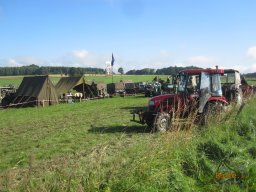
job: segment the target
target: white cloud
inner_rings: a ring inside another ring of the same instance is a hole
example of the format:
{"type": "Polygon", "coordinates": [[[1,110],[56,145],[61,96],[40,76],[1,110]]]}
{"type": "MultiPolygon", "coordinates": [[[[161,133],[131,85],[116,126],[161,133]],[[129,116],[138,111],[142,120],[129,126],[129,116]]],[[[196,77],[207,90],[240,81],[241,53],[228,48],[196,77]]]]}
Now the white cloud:
{"type": "MultiPolygon", "coordinates": [[[[71,51],[71,53],[64,57],[62,61],[66,64],[68,60],[69,62],[69,64],[68,65],[80,67],[90,67],[105,68],[106,66],[106,61],[111,60],[111,55],[100,54],[96,54],[83,49],[79,50],[75,50],[71,51]]],[[[116,56],[115,57],[116,59],[116,56]]]]}
{"type": "Polygon", "coordinates": [[[6,61],[6,65],[9,67],[16,67],[21,66],[19,62],[15,59],[13,58],[11,58],[6,61]]]}
{"type": "Polygon", "coordinates": [[[187,61],[188,63],[197,64],[195,63],[202,64],[211,63],[212,61],[213,60],[208,57],[204,56],[192,56],[194,57],[190,57],[187,61]]]}
{"type": "Polygon", "coordinates": [[[251,58],[256,59],[256,46],[252,46],[254,47],[250,47],[247,52],[247,56],[251,58]]]}
{"type": "MultiPolygon", "coordinates": [[[[173,66],[190,66],[192,65],[205,68],[215,68],[216,65],[219,65],[219,68],[231,68],[239,70],[242,73],[250,73],[256,71],[256,63],[252,64],[236,64],[238,63],[231,64],[224,61],[220,62],[210,57],[204,56],[195,56],[182,60],[183,59],[175,60],[175,53],[163,49],[148,57],[139,56],[142,58],[125,57],[118,54],[114,52],[115,61],[114,66],[114,71],[117,72],[118,68],[122,66],[126,73],[128,70],[135,69],[150,68],[159,69],[168,67],[173,66]]],[[[41,66],[58,66],[81,67],[93,67],[105,69],[107,61],[111,61],[111,53],[94,53],[88,50],[84,49],[76,49],[70,51],[55,59],[43,60],[39,58],[30,56],[25,56],[13,57],[6,59],[2,59],[0,62],[0,66],[6,66],[13,67],[34,64],[41,66]]]]}
{"type": "Polygon", "coordinates": [[[237,70],[241,73],[251,73],[256,72],[256,63],[254,64],[247,66],[249,65],[235,65],[232,67],[230,67],[237,70]]]}
{"type": "Polygon", "coordinates": [[[185,66],[185,64],[184,63],[179,61],[175,61],[174,53],[170,51],[163,49],[157,52],[149,57],[144,59],[144,58],[131,61],[132,60],[126,59],[129,61],[125,61],[125,65],[123,66],[122,66],[125,70],[126,71],[134,69],[152,68],[157,69],[166,68],[172,66],[180,66],[178,67],[185,66]]]}
{"type": "Polygon", "coordinates": [[[46,64],[43,60],[33,57],[29,56],[25,56],[23,57],[14,57],[2,60],[1,63],[2,66],[13,67],[23,66],[28,65],[34,64],[38,65],[42,65],[46,64]]]}
{"type": "Polygon", "coordinates": [[[89,52],[86,50],[74,50],[73,52],[72,50],[72,54],[75,58],[82,59],[87,59],[85,58],[89,56],[89,52]]]}
{"type": "Polygon", "coordinates": [[[173,53],[167,50],[163,50],[165,49],[161,50],[157,53],[154,55],[153,55],[147,59],[143,61],[143,64],[139,65],[137,65],[136,69],[149,68],[154,68],[156,69],[168,67],[171,65],[172,65],[173,61],[172,62],[173,53]]]}
{"type": "MultiPolygon", "coordinates": [[[[101,68],[105,69],[106,67],[106,61],[110,61],[111,59],[111,53],[105,54],[96,54],[86,50],[82,49],[80,50],[74,50],[62,55],[62,56],[55,58],[47,60],[43,60],[35,57],[29,56],[24,56],[14,57],[3,59],[0,60],[0,66],[6,66],[10,67],[23,66],[28,65],[35,64],[39,66],[59,66],[80,67],[90,67],[101,68]]],[[[119,55],[115,55],[116,63],[115,67],[117,67],[120,61],[119,55]]]]}
{"type": "Polygon", "coordinates": [[[185,61],[186,66],[187,65],[193,65],[199,67],[206,68],[210,68],[215,67],[216,63],[215,60],[209,57],[205,56],[194,56],[189,58],[185,61]]]}

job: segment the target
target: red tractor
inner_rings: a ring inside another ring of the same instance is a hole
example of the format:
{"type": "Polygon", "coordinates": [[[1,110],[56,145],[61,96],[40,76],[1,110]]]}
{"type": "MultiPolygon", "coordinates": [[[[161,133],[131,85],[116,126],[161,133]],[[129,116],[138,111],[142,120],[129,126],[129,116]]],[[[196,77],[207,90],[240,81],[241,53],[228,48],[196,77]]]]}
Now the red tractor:
{"type": "MultiPolygon", "coordinates": [[[[192,112],[197,113],[198,118],[201,122],[205,122],[207,117],[209,113],[218,111],[224,109],[224,106],[228,105],[228,101],[226,99],[222,94],[222,90],[220,76],[224,74],[224,70],[216,68],[217,69],[190,69],[184,70],[179,72],[178,77],[178,92],[175,94],[169,94],[156,96],[150,99],[148,103],[148,109],[144,112],[140,111],[134,112],[140,115],[140,123],[144,124],[145,123],[154,130],[157,131],[164,132],[172,128],[172,123],[175,118],[177,118],[177,114],[181,114],[179,118],[185,118],[189,116],[192,112]]],[[[134,121],[135,119],[135,114],[134,115],[134,121]]]]}

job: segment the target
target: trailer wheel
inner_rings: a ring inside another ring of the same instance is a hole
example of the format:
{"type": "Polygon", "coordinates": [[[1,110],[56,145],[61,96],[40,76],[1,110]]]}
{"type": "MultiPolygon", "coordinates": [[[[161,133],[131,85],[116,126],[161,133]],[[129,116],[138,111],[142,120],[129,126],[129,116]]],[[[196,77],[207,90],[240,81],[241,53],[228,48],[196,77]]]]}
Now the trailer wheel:
{"type": "Polygon", "coordinates": [[[169,130],[170,128],[171,130],[171,121],[170,114],[166,113],[158,113],[155,119],[155,123],[154,126],[155,130],[161,132],[165,132],[169,130]]]}

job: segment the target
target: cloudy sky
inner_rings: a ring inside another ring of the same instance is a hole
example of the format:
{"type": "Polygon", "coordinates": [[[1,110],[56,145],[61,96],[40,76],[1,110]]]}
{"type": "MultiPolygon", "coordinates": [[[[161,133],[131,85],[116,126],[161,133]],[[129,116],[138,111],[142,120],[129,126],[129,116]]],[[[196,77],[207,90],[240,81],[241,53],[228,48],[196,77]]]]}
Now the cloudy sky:
{"type": "Polygon", "coordinates": [[[0,0],[0,66],[19,66],[33,64],[44,66],[65,66],[96,67],[105,68],[106,62],[111,60],[112,51],[115,58],[115,70],[121,66],[126,71],[132,69],[139,69],[147,67],[154,68],[160,68],[172,66],[184,66],[193,65],[203,67],[213,67],[217,64],[221,67],[237,69],[244,73],[256,71],[256,0],[250,0],[0,0]]]}

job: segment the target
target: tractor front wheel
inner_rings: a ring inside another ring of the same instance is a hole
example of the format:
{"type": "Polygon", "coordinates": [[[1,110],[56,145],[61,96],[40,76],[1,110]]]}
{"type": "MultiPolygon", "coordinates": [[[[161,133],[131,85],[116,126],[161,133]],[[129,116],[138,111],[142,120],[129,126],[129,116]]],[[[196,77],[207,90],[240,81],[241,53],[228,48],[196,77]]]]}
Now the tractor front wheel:
{"type": "Polygon", "coordinates": [[[171,130],[171,118],[169,113],[158,113],[155,118],[155,121],[154,126],[155,130],[161,132],[165,132],[169,130],[170,128],[171,130]]]}

